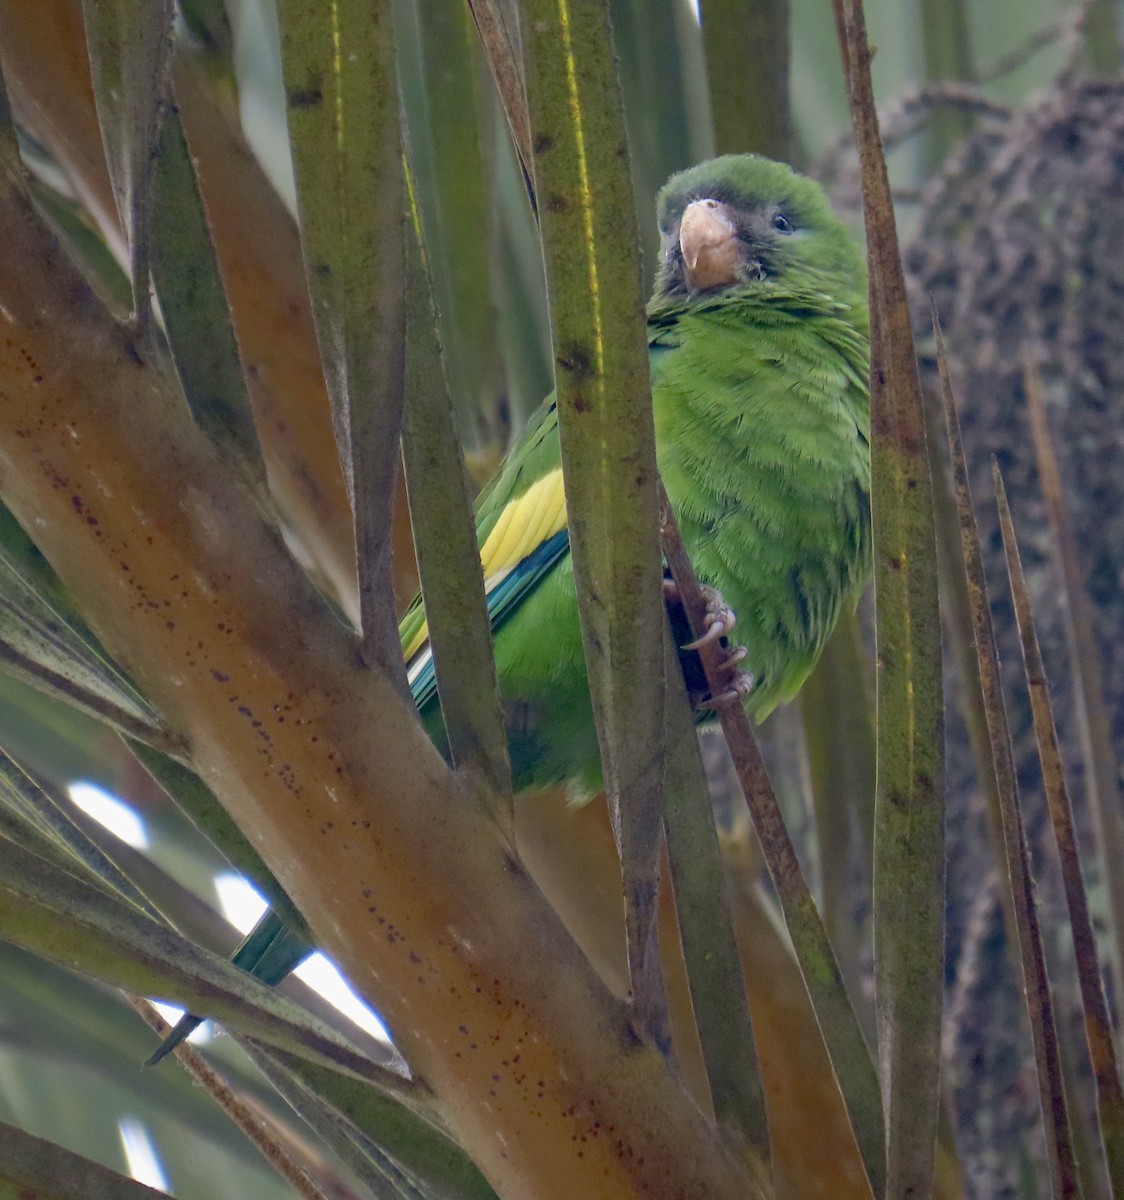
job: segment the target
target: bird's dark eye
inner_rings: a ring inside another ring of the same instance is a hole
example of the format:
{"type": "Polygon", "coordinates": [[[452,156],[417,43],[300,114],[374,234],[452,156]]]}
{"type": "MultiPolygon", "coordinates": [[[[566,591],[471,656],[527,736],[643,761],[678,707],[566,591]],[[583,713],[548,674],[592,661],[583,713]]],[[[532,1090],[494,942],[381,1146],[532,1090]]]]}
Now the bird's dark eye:
{"type": "Polygon", "coordinates": [[[783,214],[778,212],[773,217],[771,222],[774,229],[786,234],[792,232],[792,227],[789,221],[783,214]]]}

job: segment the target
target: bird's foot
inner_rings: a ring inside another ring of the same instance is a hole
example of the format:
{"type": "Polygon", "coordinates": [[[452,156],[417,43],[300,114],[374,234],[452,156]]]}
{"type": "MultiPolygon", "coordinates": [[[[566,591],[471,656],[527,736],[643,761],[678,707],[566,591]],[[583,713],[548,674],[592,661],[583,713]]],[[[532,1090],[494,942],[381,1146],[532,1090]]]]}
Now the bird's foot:
{"type": "MultiPolygon", "coordinates": [[[[724,688],[716,695],[711,695],[700,677],[703,687],[692,686],[692,677],[696,672],[687,671],[689,692],[695,711],[716,711],[735,703],[740,703],[753,687],[754,676],[739,665],[747,656],[747,647],[728,645],[725,639],[735,627],[737,619],[735,612],[726,602],[718,590],[707,585],[700,585],[706,602],[705,631],[701,636],[680,646],[683,651],[697,651],[702,647],[713,644],[721,659],[717,666],[724,688]]],[[[678,588],[673,579],[665,578],[663,582],[665,600],[669,605],[681,607],[682,602],[678,588]]],[[[691,658],[698,662],[697,656],[691,654],[691,658]]]]}
{"type": "MultiPolygon", "coordinates": [[[[699,586],[706,603],[706,614],[704,619],[705,631],[696,639],[683,645],[683,650],[696,650],[705,645],[720,641],[735,629],[737,618],[736,614],[716,588],[703,584],[699,586]]],[[[681,603],[677,586],[672,579],[664,579],[665,598],[674,602],[681,603]]]]}

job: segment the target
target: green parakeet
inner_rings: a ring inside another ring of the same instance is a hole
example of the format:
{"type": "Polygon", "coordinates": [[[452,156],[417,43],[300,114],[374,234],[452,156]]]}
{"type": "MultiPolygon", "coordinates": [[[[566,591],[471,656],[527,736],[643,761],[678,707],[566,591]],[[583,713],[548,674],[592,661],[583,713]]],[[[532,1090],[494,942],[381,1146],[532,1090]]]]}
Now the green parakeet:
{"type": "MultiPolygon", "coordinates": [[[[658,466],[699,579],[717,590],[737,617],[736,638],[754,682],[743,702],[757,720],[795,693],[812,669],[843,605],[853,604],[868,574],[870,553],[869,480],[868,326],[864,259],[816,183],[769,159],[747,155],[722,157],[672,176],[659,194],[660,261],[647,314],[658,466]]],[[[520,790],[564,783],[580,798],[600,787],[601,765],[588,692],[568,538],[556,409],[551,398],[539,409],[478,501],[476,519],[515,785],[520,790]]],[[[441,745],[443,732],[423,609],[417,600],[400,625],[413,695],[431,736],[441,745]]],[[[238,956],[239,964],[274,983],[290,970],[303,951],[270,913],[238,956]]],[[[172,1038],[189,1033],[186,1017],[172,1038]]]]}

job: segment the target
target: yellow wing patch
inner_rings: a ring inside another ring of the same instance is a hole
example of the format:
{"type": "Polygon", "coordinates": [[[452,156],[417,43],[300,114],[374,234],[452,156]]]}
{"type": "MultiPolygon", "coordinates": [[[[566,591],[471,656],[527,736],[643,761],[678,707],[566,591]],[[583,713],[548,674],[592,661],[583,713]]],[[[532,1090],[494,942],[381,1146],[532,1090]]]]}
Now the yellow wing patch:
{"type": "MultiPolygon", "coordinates": [[[[480,553],[486,591],[490,591],[527,557],[567,525],[567,515],[562,473],[561,469],[556,469],[537,481],[521,495],[507,504],[486,539],[480,553]]],[[[404,648],[404,656],[408,662],[424,647],[428,637],[428,624],[424,621],[404,648]]]]}
{"type": "Polygon", "coordinates": [[[567,517],[562,472],[558,468],[544,476],[505,507],[481,548],[481,563],[488,590],[492,588],[524,559],[551,537],[566,527],[567,517]]]}
{"type": "MultiPolygon", "coordinates": [[[[403,658],[409,664],[417,652],[424,647],[428,639],[428,622],[424,620],[410,640],[403,648],[403,658]]],[[[413,681],[411,677],[409,681],[412,685],[413,681]]]]}

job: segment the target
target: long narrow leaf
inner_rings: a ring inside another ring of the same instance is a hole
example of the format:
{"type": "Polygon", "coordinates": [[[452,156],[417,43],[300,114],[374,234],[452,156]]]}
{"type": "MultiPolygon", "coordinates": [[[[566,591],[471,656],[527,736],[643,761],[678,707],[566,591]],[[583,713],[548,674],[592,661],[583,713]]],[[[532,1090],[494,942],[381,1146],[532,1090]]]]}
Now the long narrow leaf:
{"type": "Polygon", "coordinates": [[[231,818],[212,791],[194,771],[168,755],[134,738],[126,738],[126,744],[141,764],[197,829],[217,848],[236,869],[249,878],[266,897],[272,907],[294,931],[306,930],[304,919],[267,867],[256,849],[231,818]]]}
{"type": "MultiPolygon", "coordinates": [[[[862,1030],[849,1000],[837,960],[795,852],[746,713],[740,703],[721,706],[718,715],[783,914],[795,954],[843,1097],[874,1196],[881,1196],[885,1180],[885,1134],[879,1081],[862,1030]]],[[[706,606],[668,500],[661,487],[660,523],[663,552],[693,632],[699,638],[705,630],[706,606]]],[[[713,695],[721,694],[724,687],[718,646],[702,645],[699,652],[713,695]]]]}
{"type": "Polygon", "coordinates": [[[1032,359],[1025,357],[1023,379],[1041,489],[1045,502],[1055,560],[1064,586],[1063,618],[1072,688],[1072,707],[1084,764],[1084,787],[1093,821],[1100,876],[1108,896],[1108,928],[1112,950],[1110,964],[1117,996],[1124,997],[1124,870],[1124,799],[1121,795],[1117,758],[1112,735],[1112,720],[1105,699],[1093,607],[1087,591],[1078,543],[1070,520],[1059,467],[1050,434],[1041,379],[1032,359]]]}
{"type": "MultiPolygon", "coordinates": [[[[82,875],[82,859],[72,853],[67,845],[40,817],[8,779],[0,782],[0,836],[66,873],[82,875]]],[[[102,880],[96,876],[88,880],[92,886],[102,886],[102,880]]],[[[105,889],[112,893],[112,887],[105,889]]]]}
{"type": "MultiPolygon", "coordinates": [[[[138,288],[143,288],[146,308],[149,252],[173,355],[192,409],[221,445],[237,444],[236,461],[248,465],[248,474],[260,482],[262,474],[233,336],[193,172],[175,110],[166,102],[171,8],[163,3],[139,6],[128,0],[90,0],[85,11],[100,118],[122,219],[128,234],[134,267],[134,299],[140,304],[138,288]]],[[[31,655],[8,643],[4,657],[9,668],[37,686],[56,693],[127,732],[160,745],[163,739],[153,720],[137,721],[112,688],[89,689],[90,673],[74,678],[82,656],[74,638],[62,637],[63,649],[69,649],[70,669],[53,670],[48,647],[60,641],[60,630],[31,629],[31,655]],[[44,653],[34,654],[36,643],[44,653]]]]}
{"type": "Polygon", "coordinates": [[[1089,58],[1089,64],[1095,74],[1101,76],[1112,76],[1118,74],[1124,61],[1115,5],[1109,0],[1090,0],[1085,10],[1084,33],[1085,48],[1089,58]]]}
{"type": "Polygon", "coordinates": [[[516,151],[533,204],[534,195],[530,114],[528,108],[520,33],[513,0],[467,0],[509,126],[516,151]]]}
{"type": "Polygon", "coordinates": [[[0,72],[0,158],[6,169],[10,170],[17,167],[21,159],[6,82],[0,72]]]}
{"type": "Polygon", "coordinates": [[[500,276],[496,294],[504,300],[498,307],[498,333],[505,363],[513,427],[521,430],[553,387],[553,369],[547,296],[537,218],[530,201],[530,187],[524,182],[518,160],[505,129],[500,126],[498,110],[493,119],[493,151],[495,158],[495,264],[500,276]]]}
{"type": "MultiPolygon", "coordinates": [[[[943,456],[948,444],[947,425],[942,407],[936,404],[926,404],[927,439],[932,473],[943,483],[934,490],[934,508],[938,545],[942,617],[946,631],[946,643],[951,646],[961,679],[960,702],[978,782],[984,798],[984,809],[996,856],[1001,855],[1003,839],[1001,812],[973,633],[973,621],[968,582],[963,564],[959,515],[953,482],[943,456]]],[[[1017,946],[1017,935],[1009,895],[1000,889],[1010,948],[1017,946]]],[[[938,317],[935,306],[932,313],[933,326],[937,325],[938,317]]]]}
{"type": "Polygon", "coordinates": [[[135,701],[133,694],[119,685],[119,678],[97,661],[82,642],[52,614],[42,610],[33,617],[29,611],[35,597],[13,600],[10,595],[0,595],[0,667],[15,678],[58,700],[62,701],[126,734],[146,740],[173,751],[179,750],[151,713],[135,701]]]}
{"type": "MultiPolygon", "coordinates": [[[[352,517],[334,441],[296,225],[243,135],[238,110],[224,84],[231,76],[229,66],[215,63],[216,53],[198,52],[198,43],[179,39],[173,64],[175,95],[201,185],[251,391],[272,494],[317,569],[349,615],[357,615],[352,517]]],[[[51,0],[47,3],[11,5],[0,8],[0,45],[22,123],[59,164],[108,244],[125,256],[102,149],[88,66],[80,0],[51,0]]],[[[408,598],[416,586],[404,520],[396,542],[400,599],[408,598]]]]}
{"type": "Polygon", "coordinates": [[[660,236],[656,221],[652,221],[652,199],[673,172],[715,156],[701,31],[690,0],[671,0],[655,5],[649,0],[610,0],[610,13],[620,60],[619,68],[631,155],[631,170],[645,273],[651,277],[659,260],[660,236]]]}
{"type": "Polygon", "coordinates": [[[665,649],[667,738],[664,824],[677,918],[694,1015],[716,1117],[740,1130],[767,1162],[769,1154],[767,1119],[747,997],[710,795],[677,651],[665,627],[665,649]]]}
{"type": "Polygon", "coordinates": [[[151,218],[151,184],[160,115],[169,70],[173,8],[171,0],[82,0],[97,108],[118,215],[128,248],[135,319],[143,325],[149,314],[149,222],[151,218]]]}
{"type": "Polygon", "coordinates": [[[790,40],[789,0],[700,0],[699,8],[705,45],[715,145],[717,153],[757,152],[780,160],[789,160],[793,152],[789,92],[790,40]]]}
{"type": "Polygon", "coordinates": [[[428,1200],[409,1179],[375,1143],[362,1138],[316,1093],[306,1088],[266,1056],[255,1051],[254,1046],[247,1046],[248,1053],[263,1074],[306,1124],[353,1172],[373,1200],[428,1200]]]}
{"type": "MultiPolygon", "coordinates": [[[[180,0],[179,11],[192,37],[206,48],[211,63],[222,69],[229,68],[234,49],[234,37],[224,0],[180,0]]],[[[234,78],[231,70],[223,81],[234,78]]]]}
{"type": "Polygon", "coordinates": [[[511,828],[511,774],[497,691],[496,675],[478,548],[463,461],[435,330],[428,279],[416,241],[408,257],[407,294],[407,398],[403,421],[403,446],[407,485],[442,714],[454,765],[481,773],[504,811],[496,814],[504,828],[511,828]]]}
{"type": "MultiPolygon", "coordinates": [[[[97,1079],[99,1085],[132,1094],[154,1124],[178,1123],[189,1126],[201,1142],[226,1154],[237,1151],[240,1142],[206,1098],[176,1071],[142,1072],[137,1069],[147,1040],[128,1004],[107,993],[105,986],[0,940],[0,969],[4,977],[3,1000],[4,1028],[0,1053],[9,1054],[17,1043],[25,1063],[39,1065],[37,1084],[47,1085],[41,1066],[47,1060],[75,1073],[75,1087],[66,1092],[67,1103],[80,1103],[78,1073],[97,1079]]],[[[259,1089],[254,1068],[234,1060],[230,1071],[240,1087],[252,1092],[259,1089]]],[[[9,1086],[21,1072],[9,1070],[9,1059],[4,1073],[9,1086]]],[[[100,1093],[85,1091],[87,1099],[100,1093]]]]}
{"type": "Polygon", "coordinates": [[[1124,1097],[1113,1039],[1113,1027],[1101,976],[1095,935],[1087,900],[1071,806],[1046,677],[1008,501],[1001,479],[997,477],[999,518],[1030,698],[1037,746],[1065,892],[1084,1015],[1084,1030],[1097,1091],[1097,1107],[1112,1195],[1124,1197],[1124,1097]]]}
{"type": "Polygon", "coordinates": [[[366,1077],[377,1070],[333,1031],[225,960],[207,953],[113,896],[0,838],[0,937],[130,992],[166,997],[191,1009],[212,1013],[237,1030],[255,1034],[300,1054],[314,1054],[317,1059],[366,1077]]]}
{"type": "Polygon", "coordinates": [[[856,916],[856,899],[869,893],[873,859],[875,760],[874,698],[866,677],[871,673],[860,649],[860,633],[856,613],[843,613],[813,673],[801,690],[799,700],[806,733],[816,827],[825,923],[864,1031],[873,1044],[874,1034],[873,1008],[863,1000],[870,925],[856,916]]]}
{"type": "MultiPolygon", "coordinates": [[[[45,792],[50,803],[79,833],[87,845],[101,851],[129,882],[123,889],[117,880],[102,872],[91,856],[82,855],[97,875],[137,903],[135,892],[140,892],[139,908],[149,905],[178,931],[206,949],[228,957],[242,941],[242,935],[209,905],[173,878],[143,852],[128,845],[80,809],[74,802],[41,779],[35,783],[45,792]]],[[[279,991],[349,1039],[372,1061],[396,1073],[402,1066],[400,1058],[385,1042],[357,1026],[322,996],[295,976],[290,976],[277,985],[279,991]]],[[[59,859],[59,864],[73,873],[73,865],[59,859]]],[[[27,848],[42,853],[29,843],[19,842],[27,848]]]]}
{"type": "Polygon", "coordinates": [[[250,1042],[249,1054],[267,1076],[289,1096],[290,1102],[301,1113],[310,1100],[319,1111],[313,1115],[320,1121],[337,1119],[337,1133],[354,1139],[362,1152],[366,1142],[378,1147],[390,1160],[420,1182],[427,1194],[446,1200],[493,1200],[496,1194],[461,1148],[442,1130],[409,1110],[406,1106],[369,1085],[277,1051],[268,1052],[250,1042]]]}
{"type": "Polygon", "coordinates": [[[489,443],[489,419],[504,388],[497,344],[493,237],[490,228],[492,198],[496,185],[485,159],[481,118],[488,110],[481,102],[480,51],[467,5],[446,0],[418,0],[410,5],[395,4],[399,70],[411,177],[410,200],[420,218],[427,252],[426,267],[440,334],[441,349],[459,432],[470,450],[489,443]]]}
{"type": "Polygon", "coordinates": [[[177,749],[151,708],[111,662],[82,624],[73,619],[65,603],[56,608],[43,595],[59,582],[50,574],[36,571],[26,556],[20,556],[20,545],[32,548],[7,512],[0,514],[0,667],[30,685],[81,710],[123,732],[171,750],[177,749]]]}
{"type": "MultiPolygon", "coordinates": [[[[102,848],[90,840],[72,820],[48,783],[34,780],[4,751],[0,749],[0,798],[7,807],[23,816],[41,830],[48,841],[68,852],[65,856],[51,855],[51,860],[65,869],[74,871],[78,862],[82,863],[94,878],[106,884],[154,919],[159,915],[142,893],[102,848]]],[[[14,840],[37,853],[42,853],[41,849],[17,836],[14,840]]]]}
{"type": "MultiPolygon", "coordinates": [[[[920,0],[921,40],[924,53],[926,79],[930,83],[938,84],[952,81],[966,83],[972,80],[975,72],[971,45],[969,5],[962,0],[920,0]]],[[[967,108],[946,105],[937,107],[929,117],[926,142],[926,154],[929,170],[934,173],[945,160],[951,149],[970,132],[974,118],[967,108]]]]}
{"type": "MultiPolygon", "coordinates": [[[[301,1200],[329,1200],[329,1196],[293,1156],[292,1143],[279,1138],[267,1121],[214,1070],[208,1066],[193,1048],[185,1044],[178,1047],[175,1053],[197,1083],[203,1086],[246,1137],[262,1154],[273,1169],[290,1185],[301,1200]]],[[[146,1000],[133,996],[131,1004],[161,1038],[165,1037],[172,1029],[146,1000]]]]}
{"type": "Polygon", "coordinates": [[[161,1200],[166,1194],[120,1174],[103,1165],[8,1124],[0,1123],[0,1200],[161,1200]]]}
{"type": "Polygon", "coordinates": [[[881,147],[862,0],[833,0],[860,162],[870,278],[872,479],[871,492],[877,620],[877,749],[874,862],[874,933],[876,1005],[880,1073],[886,1111],[888,1198],[929,1194],[932,1186],[939,1105],[945,896],[943,707],[941,641],[932,492],[920,385],[887,171],[881,147]]]}
{"type": "Polygon", "coordinates": [[[961,543],[973,620],[973,633],[1002,819],[1007,873],[1018,935],[1022,978],[1034,1046],[1039,1095],[1054,1197],[1062,1198],[1081,1194],[1068,1118],[1061,1061],[1033,881],[1018,798],[1018,784],[999,673],[998,658],[960,428],[938,324],[936,331],[943,395],[960,524],[961,543]]]}
{"type": "Polygon", "coordinates": [[[354,513],[361,631],[365,651],[407,693],[391,587],[391,512],[396,483],[404,369],[404,198],[392,22],[389,0],[339,0],[328,15],[319,0],[284,0],[280,7],[284,77],[305,264],[340,455],[354,513]]]}
{"type": "Polygon", "coordinates": [[[639,1022],[661,1041],[666,1035],[666,1003],[656,942],[655,909],[662,802],[664,694],[662,642],[652,633],[663,625],[656,506],[656,460],[638,246],[622,108],[605,0],[525,0],[524,11],[535,172],[549,285],[568,520],[587,668],[606,785],[620,839],[630,970],[639,1022]]]}
{"type": "Polygon", "coordinates": [[[62,195],[33,176],[29,180],[29,190],[39,210],[66,248],[67,252],[110,311],[124,322],[132,309],[131,283],[112,251],[92,224],[90,216],[84,207],[68,197],[62,195]]]}
{"type": "MultiPolygon", "coordinates": [[[[342,608],[358,622],[352,513],[332,429],[331,414],[302,260],[298,227],[245,139],[237,113],[215,85],[214,55],[194,55],[181,45],[174,66],[174,93],[203,197],[253,405],[256,428],[268,469],[271,496],[342,608]]],[[[409,596],[415,585],[407,532],[396,544],[401,572],[400,597],[409,596]]]]}
{"type": "Polygon", "coordinates": [[[265,495],[265,474],[229,308],[196,176],[177,108],[169,104],[163,112],[155,148],[150,225],[152,277],[172,358],[187,402],[196,418],[218,449],[258,492],[265,495]]]}

